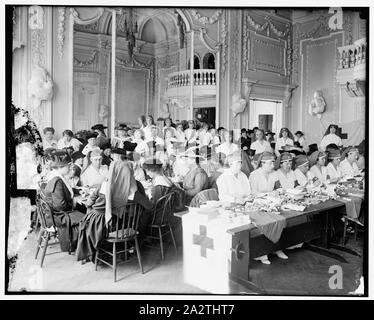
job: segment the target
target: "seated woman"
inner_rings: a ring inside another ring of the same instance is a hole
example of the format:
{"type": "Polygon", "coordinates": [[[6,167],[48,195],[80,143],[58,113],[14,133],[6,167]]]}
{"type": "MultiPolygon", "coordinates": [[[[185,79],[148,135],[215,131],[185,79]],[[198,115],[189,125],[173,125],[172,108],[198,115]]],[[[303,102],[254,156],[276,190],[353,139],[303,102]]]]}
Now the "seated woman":
{"type": "Polygon", "coordinates": [[[294,139],[292,134],[289,130],[288,128],[281,128],[279,136],[276,142],[275,149],[275,153],[278,157],[280,154],[282,150],[283,152],[283,147],[288,146],[294,146],[294,139]]]}
{"type": "Polygon", "coordinates": [[[330,124],[325,133],[321,141],[320,146],[320,150],[322,151],[326,151],[326,147],[330,144],[334,144],[341,148],[342,144],[342,141],[339,135],[337,135],[338,126],[333,124],[330,124]]]}
{"type": "MultiPolygon", "coordinates": [[[[251,189],[253,194],[259,193],[263,193],[270,192],[274,190],[278,179],[277,175],[274,171],[274,167],[275,157],[272,153],[268,152],[264,152],[260,157],[259,162],[259,168],[252,172],[249,178],[251,189]]],[[[270,264],[267,254],[254,259],[260,261],[264,264],[270,264]]],[[[288,258],[281,249],[275,252],[275,253],[279,258],[284,259],[288,259],[288,258]]]]}
{"type": "Polygon", "coordinates": [[[86,157],[90,151],[96,150],[100,150],[96,143],[96,139],[98,134],[95,132],[91,132],[86,136],[87,142],[86,146],[83,148],[82,152],[86,157]]]}
{"type": "Polygon", "coordinates": [[[264,140],[264,132],[262,129],[258,129],[255,131],[255,135],[256,139],[255,141],[251,143],[250,149],[255,150],[255,154],[266,152],[272,152],[272,149],[270,144],[268,141],[264,140]]]}
{"type": "MultiPolygon", "coordinates": [[[[94,193],[92,193],[86,203],[88,209],[88,213],[79,225],[79,234],[77,256],[77,260],[93,260],[97,247],[105,237],[107,232],[107,223],[112,219],[112,215],[117,216],[128,201],[133,201],[140,204],[147,210],[152,210],[152,204],[147,198],[144,193],[144,189],[138,184],[134,178],[133,173],[127,161],[123,157],[123,160],[117,160],[112,162],[110,166],[108,180],[103,183],[94,193]]],[[[114,221],[112,221],[112,226],[114,225],[114,221]]]]}
{"type": "Polygon", "coordinates": [[[183,183],[183,188],[185,191],[186,196],[185,197],[186,204],[188,205],[194,196],[201,191],[207,189],[209,184],[209,180],[207,175],[205,171],[201,168],[199,162],[202,157],[195,154],[191,149],[186,151],[187,167],[188,165],[189,170],[184,178],[183,183]]]}
{"type": "Polygon", "coordinates": [[[328,158],[327,173],[330,183],[336,183],[342,178],[342,174],[340,168],[341,155],[339,150],[332,150],[328,152],[328,158]]]}
{"type": "Polygon", "coordinates": [[[309,172],[313,180],[317,179],[320,183],[326,184],[329,183],[327,175],[326,160],[326,154],[320,151],[316,151],[311,154],[309,161],[310,159],[310,164],[311,168],[310,168],[309,172]]]}
{"type": "Polygon", "coordinates": [[[297,182],[300,186],[305,187],[310,182],[311,178],[312,177],[308,174],[309,170],[309,161],[306,155],[299,155],[295,157],[295,169],[294,171],[297,182]]]}
{"type": "Polygon", "coordinates": [[[67,175],[69,183],[73,189],[76,189],[81,186],[80,176],[81,174],[81,170],[80,166],[73,163],[70,166],[68,176],[67,175]]]}
{"type": "Polygon", "coordinates": [[[56,151],[51,155],[52,159],[52,170],[50,178],[44,190],[46,200],[53,209],[53,218],[59,233],[59,239],[62,252],[63,251],[75,251],[78,237],[78,225],[85,215],[75,208],[81,209],[74,199],[74,192],[66,176],[69,171],[69,166],[71,162],[70,156],[65,151],[56,151]]]}
{"type": "Polygon", "coordinates": [[[89,152],[87,156],[88,160],[87,167],[81,174],[81,182],[82,186],[87,187],[100,187],[103,182],[108,175],[108,167],[101,164],[102,159],[101,150],[94,150],[89,152]]]}
{"type": "Polygon", "coordinates": [[[226,166],[226,155],[223,153],[216,153],[212,158],[213,163],[214,163],[216,168],[209,178],[209,188],[214,188],[218,190],[217,181],[217,180],[222,174],[225,170],[226,166]]]}
{"type": "Polygon", "coordinates": [[[143,134],[142,130],[138,129],[139,130],[135,130],[134,135],[134,139],[133,137],[132,142],[137,144],[136,147],[134,151],[138,153],[143,156],[148,153],[148,146],[146,142],[144,140],[142,136],[143,134]]]}
{"type": "Polygon", "coordinates": [[[265,193],[273,191],[275,188],[276,181],[278,180],[277,174],[274,171],[274,167],[275,157],[272,153],[268,152],[264,152],[260,157],[258,161],[259,164],[257,169],[252,172],[249,177],[250,186],[251,186],[252,193],[256,194],[257,193],[265,193]]]}
{"type": "Polygon", "coordinates": [[[356,175],[360,174],[360,169],[359,169],[357,164],[358,156],[358,149],[355,147],[348,147],[343,153],[341,157],[345,159],[340,163],[340,169],[343,177],[353,177],[356,175]]]}
{"type": "Polygon", "coordinates": [[[296,176],[293,170],[292,171],[293,158],[291,154],[287,152],[283,152],[278,158],[276,167],[279,169],[276,172],[278,179],[279,186],[275,186],[277,187],[275,188],[280,187],[284,189],[290,189],[295,188],[298,184],[296,176]]]}
{"type": "Polygon", "coordinates": [[[251,191],[250,184],[248,179],[246,175],[241,171],[242,161],[240,152],[236,152],[228,156],[227,160],[229,167],[218,177],[217,182],[219,200],[236,203],[244,203],[244,200],[250,195],[251,191]]]}

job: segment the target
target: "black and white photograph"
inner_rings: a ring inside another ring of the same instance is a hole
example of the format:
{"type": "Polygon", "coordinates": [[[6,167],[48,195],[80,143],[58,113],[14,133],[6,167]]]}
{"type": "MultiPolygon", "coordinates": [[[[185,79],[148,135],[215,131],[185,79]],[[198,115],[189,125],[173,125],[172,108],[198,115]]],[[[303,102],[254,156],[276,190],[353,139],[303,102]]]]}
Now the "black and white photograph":
{"type": "Polygon", "coordinates": [[[214,5],[193,2],[141,4],[119,1],[115,4],[29,3],[5,4],[5,99],[4,203],[4,295],[21,296],[71,294],[76,296],[111,294],[123,296],[141,295],[180,298],[237,296],[244,300],[253,297],[368,297],[369,277],[369,47],[370,3],[360,7],[348,6],[343,0],[340,7],[303,2],[303,6],[288,6],[286,1],[261,7],[261,2],[218,2],[214,5]]]}

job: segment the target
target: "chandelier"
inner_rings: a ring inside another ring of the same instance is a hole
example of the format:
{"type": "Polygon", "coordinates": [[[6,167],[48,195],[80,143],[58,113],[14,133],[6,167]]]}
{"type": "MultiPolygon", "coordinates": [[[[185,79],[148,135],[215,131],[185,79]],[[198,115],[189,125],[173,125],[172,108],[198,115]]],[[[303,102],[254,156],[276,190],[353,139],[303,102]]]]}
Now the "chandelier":
{"type": "Polygon", "coordinates": [[[138,26],[136,16],[136,9],[132,8],[127,8],[122,10],[121,11],[121,16],[118,22],[118,28],[124,35],[127,42],[128,40],[128,47],[129,55],[132,59],[133,55],[133,49],[135,48],[136,44],[135,34],[138,32],[138,26]]]}

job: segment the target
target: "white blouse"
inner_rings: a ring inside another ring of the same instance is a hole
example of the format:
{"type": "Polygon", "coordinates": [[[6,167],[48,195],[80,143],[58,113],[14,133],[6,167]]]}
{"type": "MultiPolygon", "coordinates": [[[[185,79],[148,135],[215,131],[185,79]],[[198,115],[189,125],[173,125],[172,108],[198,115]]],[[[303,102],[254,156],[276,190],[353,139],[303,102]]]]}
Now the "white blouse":
{"type": "Polygon", "coordinates": [[[243,198],[249,196],[251,192],[251,189],[249,181],[246,175],[242,172],[240,172],[235,176],[230,169],[227,169],[219,176],[216,182],[217,183],[219,198],[222,201],[235,202],[235,199],[239,198],[243,198]]]}
{"type": "Polygon", "coordinates": [[[322,138],[322,140],[320,144],[321,151],[325,151],[327,146],[330,144],[335,144],[339,147],[340,146],[342,146],[342,141],[340,137],[335,134],[331,134],[331,133],[322,138]]]}
{"type": "Polygon", "coordinates": [[[327,173],[330,179],[334,179],[338,178],[338,179],[342,178],[342,173],[339,166],[336,169],[334,166],[330,161],[327,166],[327,173]]]}
{"type": "Polygon", "coordinates": [[[292,169],[290,172],[286,173],[282,172],[280,169],[276,171],[278,178],[282,188],[285,189],[293,189],[295,186],[295,181],[297,181],[296,175],[292,169]]]}
{"type": "Polygon", "coordinates": [[[252,172],[249,177],[249,181],[250,183],[251,189],[254,194],[259,193],[264,193],[273,191],[275,187],[275,182],[279,179],[275,171],[271,172],[268,176],[268,177],[265,176],[262,168],[260,167],[252,172]]]}
{"type": "Polygon", "coordinates": [[[91,165],[82,173],[81,178],[81,182],[82,186],[87,186],[91,187],[97,185],[101,185],[108,176],[109,171],[107,166],[106,165],[102,165],[99,170],[97,170],[91,165]]]}
{"type": "Polygon", "coordinates": [[[275,152],[277,155],[278,156],[280,154],[279,151],[284,149],[281,148],[287,145],[294,146],[294,141],[292,139],[288,138],[284,139],[285,138],[278,138],[275,145],[275,152]]]}
{"type": "Polygon", "coordinates": [[[251,144],[250,149],[255,150],[255,154],[257,154],[265,152],[265,151],[272,152],[272,149],[269,142],[263,139],[261,143],[259,140],[257,140],[252,143],[251,144]]]}
{"type": "Polygon", "coordinates": [[[340,164],[340,170],[343,177],[345,176],[349,176],[352,177],[359,174],[360,172],[356,162],[353,162],[352,165],[349,163],[347,159],[344,159],[340,164]]]}
{"type": "Polygon", "coordinates": [[[324,183],[328,183],[327,174],[327,167],[322,165],[321,170],[315,165],[314,166],[310,168],[309,172],[312,178],[316,177],[320,182],[324,183]]]}

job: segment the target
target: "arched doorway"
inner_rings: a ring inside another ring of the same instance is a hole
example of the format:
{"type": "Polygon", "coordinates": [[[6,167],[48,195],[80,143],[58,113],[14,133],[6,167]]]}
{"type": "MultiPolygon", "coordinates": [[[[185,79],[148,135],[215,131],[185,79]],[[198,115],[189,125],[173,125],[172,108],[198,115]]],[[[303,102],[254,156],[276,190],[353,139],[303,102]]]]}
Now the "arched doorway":
{"type": "MultiPolygon", "coordinates": [[[[194,67],[195,71],[196,69],[200,69],[200,60],[198,56],[196,54],[194,57],[194,67]]],[[[188,61],[187,69],[190,69],[190,61],[188,61]]]]}
{"type": "Polygon", "coordinates": [[[207,53],[203,58],[203,69],[215,69],[215,58],[213,54],[211,53],[207,53]]]}

